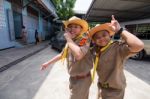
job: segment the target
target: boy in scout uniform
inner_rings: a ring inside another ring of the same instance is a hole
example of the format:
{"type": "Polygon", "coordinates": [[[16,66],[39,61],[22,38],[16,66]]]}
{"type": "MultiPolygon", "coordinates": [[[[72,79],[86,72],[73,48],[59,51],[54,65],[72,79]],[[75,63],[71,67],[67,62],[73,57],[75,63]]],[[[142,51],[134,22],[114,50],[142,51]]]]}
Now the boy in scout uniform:
{"type": "Polygon", "coordinates": [[[92,63],[90,54],[86,54],[89,53],[89,49],[90,41],[88,37],[88,34],[86,33],[88,29],[88,23],[84,20],[81,19],[74,16],[67,21],[64,21],[64,26],[65,24],[66,31],[64,34],[64,36],[67,42],[65,47],[63,51],[61,53],[50,60],[42,65],[42,70],[46,68],[49,65],[61,59],[62,59],[63,62],[66,57],[68,71],[70,75],[69,82],[70,80],[70,84],[69,86],[71,94],[69,99],[88,99],[90,84],[91,86],[91,78],[90,71],[92,67],[92,63]]]}
{"type": "MultiPolygon", "coordinates": [[[[126,30],[120,27],[120,25],[117,20],[116,21],[113,15],[111,23],[108,23],[102,24],[93,28],[89,31],[89,33],[95,45],[94,46],[92,50],[95,54],[95,58],[94,69],[95,70],[96,70],[99,78],[98,81],[98,87],[100,91],[101,89],[101,95],[102,99],[123,99],[126,85],[126,81],[125,76],[123,70],[124,67],[123,66],[125,61],[129,56],[134,54],[142,50],[144,46],[143,42],[135,36],[126,30]],[[111,35],[112,36],[116,33],[117,33],[121,36],[124,41],[125,42],[114,41],[114,43],[111,39],[111,35]]],[[[92,73],[95,75],[95,71],[92,73]]],[[[94,80],[94,76],[92,76],[93,78],[94,80]]],[[[101,99],[100,97],[97,99],[101,99]]]]}

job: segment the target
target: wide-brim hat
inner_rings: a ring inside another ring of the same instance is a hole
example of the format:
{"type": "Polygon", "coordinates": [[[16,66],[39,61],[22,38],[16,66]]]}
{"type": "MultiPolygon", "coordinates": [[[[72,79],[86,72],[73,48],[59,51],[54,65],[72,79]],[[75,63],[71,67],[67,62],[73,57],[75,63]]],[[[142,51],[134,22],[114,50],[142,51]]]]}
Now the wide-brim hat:
{"type": "Polygon", "coordinates": [[[109,32],[110,36],[113,36],[115,33],[113,29],[110,25],[110,23],[104,23],[106,24],[101,24],[97,25],[90,30],[89,33],[90,37],[92,38],[94,34],[100,31],[101,31],[105,30],[109,32]]]}
{"type": "Polygon", "coordinates": [[[82,28],[81,34],[82,33],[84,33],[88,31],[88,23],[86,21],[75,16],[72,17],[68,20],[67,21],[63,21],[63,22],[65,26],[65,28],[69,27],[67,26],[71,24],[76,24],[81,26],[82,28]]]}

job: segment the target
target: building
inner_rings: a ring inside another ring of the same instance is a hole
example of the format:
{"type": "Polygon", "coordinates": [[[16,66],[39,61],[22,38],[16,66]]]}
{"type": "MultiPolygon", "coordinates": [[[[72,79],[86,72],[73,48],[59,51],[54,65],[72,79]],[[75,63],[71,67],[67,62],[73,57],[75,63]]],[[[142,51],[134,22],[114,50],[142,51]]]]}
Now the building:
{"type": "Polygon", "coordinates": [[[27,35],[27,42],[30,43],[34,43],[35,41],[34,34],[35,36],[35,29],[37,29],[40,37],[42,41],[43,40],[47,39],[51,36],[52,32],[51,29],[52,31],[53,20],[57,19],[58,16],[57,16],[55,7],[52,1],[50,0],[0,0],[0,49],[3,49],[16,46],[19,44],[20,44],[21,34],[22,26],[24,26],[26,27],[27,35]]]}
{"type": "MultiPolygon", "coordinates": [[[[115,15],[115,18],[118,20],[122,27],[125,27],[129,31],[141,39],[144,43],[144,49],[141,51],[136,55],[135,56],[136,59],[141,59],[146,55],[150,55],[150,9],[150,0],[93,0],[91,4],[89,9],[84,18],[90,22],[97,22],[101,23],[106,22],[110,22],[111,20],[111,15],[115,15]]],[[[114,39],[118,39],[119,38],[116,34],[114,37],[114,39]]]]}

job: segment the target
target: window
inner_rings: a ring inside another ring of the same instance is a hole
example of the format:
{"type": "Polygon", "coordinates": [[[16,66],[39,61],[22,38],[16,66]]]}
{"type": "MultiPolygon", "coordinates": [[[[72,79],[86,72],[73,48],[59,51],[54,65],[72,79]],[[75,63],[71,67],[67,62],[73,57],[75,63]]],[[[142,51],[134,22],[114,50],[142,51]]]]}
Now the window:
{"type": "Polygon", "coordinates": [[[139,38],[145,40],[150,40],[150,23],[144,23],[146,24],[141,24],[131,25],[127,25],[125,26],[128,30],[139,38]]]}

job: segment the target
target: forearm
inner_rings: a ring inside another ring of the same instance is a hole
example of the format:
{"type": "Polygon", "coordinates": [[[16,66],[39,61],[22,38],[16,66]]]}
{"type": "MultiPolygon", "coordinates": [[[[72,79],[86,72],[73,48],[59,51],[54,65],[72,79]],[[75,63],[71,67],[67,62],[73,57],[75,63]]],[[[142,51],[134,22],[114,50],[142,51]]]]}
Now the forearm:
{"type": "Polygon", "coordinates": [[[123,30],[121,34],[122,37],[128,45],[130,49],[131,52],[137,52],[141,51],[144,47],[144,45],[142,41],[134,35],[129,32],[125,30],[123,30]]]}
{"type": "Polygon", "coordinates": [[[48,65],[49,65],[56,62],[61,59],[61,53],[59,54],[50,60],[46,62],[48,65]]]}
{"type": "Polygon", "coordinates": [[[76,59],[78,60],[82,59],[83,55],[83,54],[80,47],[76,44],[70,39],[68,39],[67,42],[68,45],[70,50],[71,50],[71,52],[76,59]]]}

